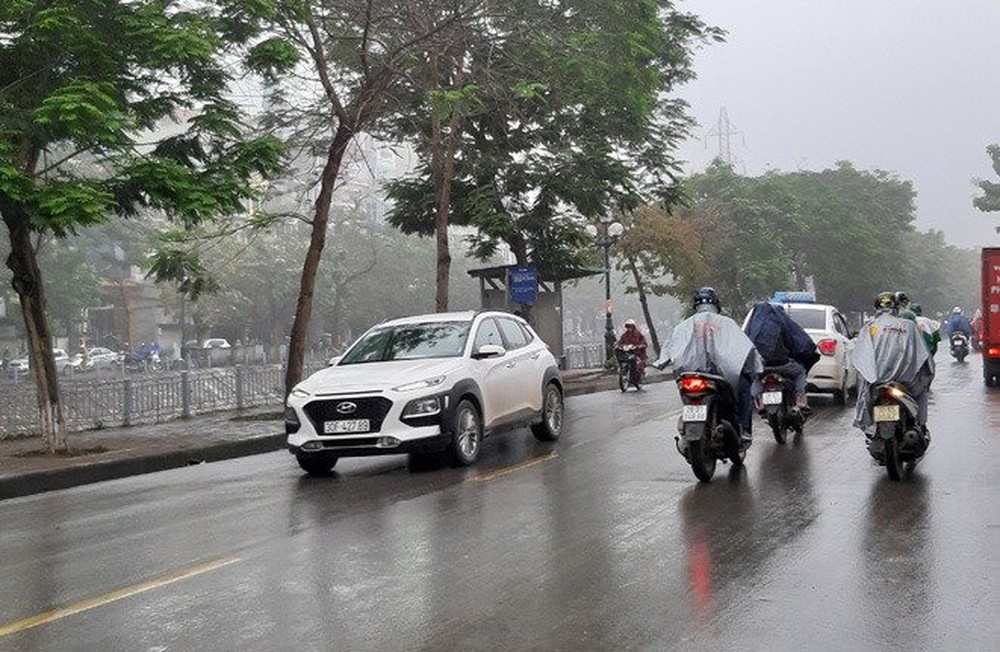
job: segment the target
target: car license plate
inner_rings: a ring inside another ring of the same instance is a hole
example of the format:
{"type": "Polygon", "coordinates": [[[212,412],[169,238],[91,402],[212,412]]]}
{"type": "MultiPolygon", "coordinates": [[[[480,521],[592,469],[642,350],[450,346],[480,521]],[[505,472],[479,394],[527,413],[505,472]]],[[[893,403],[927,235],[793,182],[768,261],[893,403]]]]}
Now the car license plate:
{"type": "Polygon", "coordinates": [[[882,422],[899,421],[899,405],[878,405],[874,407],[874,420],[877,422],[882,422]]]}
{"type": "Polygon", "coordinates": [[[707,405],[684,405],[682,409],[682,421],[687,422],[703,422],[707,420],[707,405]]]}
{"type": "Polygon", "coordinates": [[[328,421],[324,423],[324,434],[336,434],[360,432],[368,432],[370,428],[369,419],[356,419],[352,420],[344,420],[328,421]]]}
{"type": "Polygon", "coordinates": [[[768,392],[764,392],[762,396],[762,403],[765,405],[780,405],[783,401],[783,397],[782,392],[778,391],[772,391],[768,392]]]}

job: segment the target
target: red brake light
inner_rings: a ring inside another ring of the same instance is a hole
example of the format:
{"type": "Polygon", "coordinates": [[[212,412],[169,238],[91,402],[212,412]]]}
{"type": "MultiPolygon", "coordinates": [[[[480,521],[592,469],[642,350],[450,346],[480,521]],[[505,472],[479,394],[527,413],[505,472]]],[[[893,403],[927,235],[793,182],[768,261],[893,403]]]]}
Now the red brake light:
{"type": "Polygon", "coordinates": [[[822,355],[832,356],[836,354],[837,342],[835,339],[828,338],[820,340],[817,344],[817,348],[822,355]]]}
{"type": "Polygon", "coordinates": [[[695,376],[683,377],[679,382],[680,391],[687,393],[700,393],[708,391],[712,387],[710,382],[701,377],[695,376]]]}
{"type": "Polygon", "coordinates": [[[992,358],[996,357],[1000,357],[1000,346],[989,346],[986,350],[986,356],[992,358]]]}

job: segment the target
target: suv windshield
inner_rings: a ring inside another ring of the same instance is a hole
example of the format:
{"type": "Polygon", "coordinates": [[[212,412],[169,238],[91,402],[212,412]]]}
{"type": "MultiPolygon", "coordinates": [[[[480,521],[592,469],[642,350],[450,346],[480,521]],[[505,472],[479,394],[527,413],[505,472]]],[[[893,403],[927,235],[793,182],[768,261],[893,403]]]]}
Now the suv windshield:
{"type": "Polygon", "coordinates": [[[787,309],[789,316],[804,329],[809,329],[826,330],[826,313],[825,309],[819,308],[808,308],[788,306],[787,309]]]}
{"type": "Polygon", "coordinates": [[[443,322],[441,323],[411,324],[380,328],[370,331],[351,347],[340,361],[338,365],[396,360],[431,358],[458,357],[462,355],[470,328],[470,322],[443,322]]]}

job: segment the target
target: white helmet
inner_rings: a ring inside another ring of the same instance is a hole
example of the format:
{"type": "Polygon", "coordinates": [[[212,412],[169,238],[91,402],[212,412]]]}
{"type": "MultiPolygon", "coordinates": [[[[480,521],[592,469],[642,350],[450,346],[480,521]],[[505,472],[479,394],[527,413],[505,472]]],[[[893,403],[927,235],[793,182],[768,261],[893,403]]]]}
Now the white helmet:
{"type": "Polygon", "coordinates": [[[631,317],[624,322],[625,327],[632,326],[636,326],[636,322],[631,317]]]}
{"type": "Polygon", "coordinates": [[[958,306],[954,306],[956,307],[953,307],[952,312],[954,314],[960,314],[962,313],[962,309],[958,306]]]}

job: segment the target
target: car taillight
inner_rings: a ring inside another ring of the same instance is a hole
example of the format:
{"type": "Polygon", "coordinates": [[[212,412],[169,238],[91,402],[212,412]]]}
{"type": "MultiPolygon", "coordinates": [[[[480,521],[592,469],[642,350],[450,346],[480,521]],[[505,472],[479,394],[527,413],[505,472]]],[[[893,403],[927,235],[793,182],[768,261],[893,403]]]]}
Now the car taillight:
{"type": "Polygon", "coordinates": [[[837,340],[828,338],[820,340],[817,344],[817,348],[822,355],[832,356],[835,355],[837,346],[837,340]]]}
{"type": "Polygon", "coordinates": [[[679,382],[679,387],[682,392],[689,393],[703,393],[712,389],[712,383],[704,378],[696,376],[683,377],[679,382]]]}
{"type": "Polygon", "coordinates": [[[1000,357],[1000,346],[991,346],[986,348],[986,353],[987,357],[1000,357]]]}

